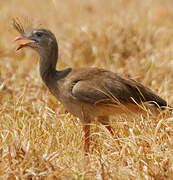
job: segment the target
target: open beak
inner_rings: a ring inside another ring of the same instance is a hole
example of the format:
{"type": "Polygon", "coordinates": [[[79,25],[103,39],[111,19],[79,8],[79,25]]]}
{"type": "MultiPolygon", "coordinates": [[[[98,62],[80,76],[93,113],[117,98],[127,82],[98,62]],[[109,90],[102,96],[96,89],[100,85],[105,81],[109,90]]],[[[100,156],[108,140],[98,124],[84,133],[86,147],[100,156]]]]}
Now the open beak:
{"type": "MultiPolygon", "coordinates": [[[[14,41],[15,42],[21,40],[30,40],[30,39],[23,36],[19,36],[15,38],[14,41]]],[[[26,43],[24,43],[19,45],[19,47],[15,50],[17,51],[25,47],[27,47],[30,42],[26,43]]]]}

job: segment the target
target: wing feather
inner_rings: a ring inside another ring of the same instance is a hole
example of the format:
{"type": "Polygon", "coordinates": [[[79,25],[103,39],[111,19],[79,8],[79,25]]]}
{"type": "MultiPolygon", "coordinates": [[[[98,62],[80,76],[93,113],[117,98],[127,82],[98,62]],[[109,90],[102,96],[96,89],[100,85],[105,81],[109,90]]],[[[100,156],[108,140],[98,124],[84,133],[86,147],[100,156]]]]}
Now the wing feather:
{"type": "Polygon", "coordinates": [[[75,82],[72,88],[72,93],[74,97],[81,101],[98,104],[97,103],[111,104],[124,103],[122,104],[129,103],[134,103],[132,104],[151,101],[159,105],[160,106],[165,106],[168,104],[163,99],[158,96],[152,91],[141,84],[131,79],[122,76],[118,76],[118,75],[109,71],[103,70],[95,69],[94,73],[90,73],[93,75],[86,78],[82,78],[75,82]]]}

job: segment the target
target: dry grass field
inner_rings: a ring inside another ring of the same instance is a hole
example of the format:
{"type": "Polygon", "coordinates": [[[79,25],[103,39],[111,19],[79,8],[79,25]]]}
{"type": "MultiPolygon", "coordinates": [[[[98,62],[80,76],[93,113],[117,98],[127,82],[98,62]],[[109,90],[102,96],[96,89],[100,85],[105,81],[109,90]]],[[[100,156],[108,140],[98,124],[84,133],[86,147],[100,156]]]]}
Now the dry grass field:
{"type": "Polygon", "coordinates": [[[50,180],[126,180],[169,180],[173,179],[173,117],[162,113],[155,117],[151,115],[145,118],[141,115],[133,116],[112,117],[111,124],[115,132],[114,138],[100,123],[93,123],[91,127],[91,147],[89,156],[85,158],[83,146],[84,142],[82,125],[80,121],[65,110],[61,104],[50,94],[40,78],[38,68],[38,55],[30,49],[24,49],[19,52],[15,51],[17,44],[12,41],[18,34],[11,25],[12,18],[19,17],[25,26],[50,28],[55,34],[59,43],[59,61],[57,68],[90,66],[104,68],[135,79],[150,88],[173,105],[173,0],[147,0],[143,1],[137,0],[64,0],[0,0],[0,6],[0,180],[37,180],[41,179],[50,180]]]}

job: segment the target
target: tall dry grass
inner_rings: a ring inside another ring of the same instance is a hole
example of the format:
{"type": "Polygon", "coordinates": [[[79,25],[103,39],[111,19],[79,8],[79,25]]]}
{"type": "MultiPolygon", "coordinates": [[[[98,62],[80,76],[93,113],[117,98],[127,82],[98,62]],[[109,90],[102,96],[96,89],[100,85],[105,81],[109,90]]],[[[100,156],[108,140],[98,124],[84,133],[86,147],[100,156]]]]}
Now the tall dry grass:
{"type": "Polygon", "coordinates": [[[43,27],[51,29],[55,34],[59,43],[59,64],[56,68],[89,66],[94,67],[101,67],[133,78],[152,89],[173,105],[172,91],[173,87],[173,6],[172,0],[148,0],[144,1],[134,0],[90,0],[86,1],[74,0],[69,1],[53,0],[29,0],[8,0],[0,2],[0,179],[45,179],[49,180],[58,179],[98,180],[103,179],[119,179],[123,180],[132,179],[153,179],[160,180],[173,179],[173,118],[162,114],[157,117],[128,116],[118,117],[112,117],[112,125],[115,131],[114,138],[102,125],[93,123],[91,137],[91,151],[87,159],[84,155],[83,144],[83,134],[82,125],[79,120],[67,112],[48,91],[39,78],[37,54],[26,48],[18,53],[15,52],[16,44],[11,41],[18,35],[11,25],[12,18],[18,17],[22,19],[27,26],[32,24],[33,27],[43,27]]]}

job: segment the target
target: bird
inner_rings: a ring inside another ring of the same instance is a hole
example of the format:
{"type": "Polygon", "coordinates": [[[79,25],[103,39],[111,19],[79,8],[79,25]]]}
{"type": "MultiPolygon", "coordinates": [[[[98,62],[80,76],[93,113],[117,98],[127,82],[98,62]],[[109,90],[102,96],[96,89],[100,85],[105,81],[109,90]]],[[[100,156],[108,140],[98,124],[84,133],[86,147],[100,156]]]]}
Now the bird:
{"type": "Polygon", "coordinates": [[[67,111],[80,119],[83,124],[84,136],[84,150],[87,155],[89,153],[90,141],[89,142],[90,130],[90,122],[95,119],[106,127],[113,136],[114,132],[109,123],[109,116],[112,115],[134,113],[141,113],[149,109],[161,110],[168,106],[167,102],[156,94],[149,88],[134,80],[124,76],[119,75],[113,72],[103,69],[92,67],[68,68],[61,70],[57,70],[56,66],[58,59],[58,44],[55,35],[50,30],[42,28],[37,28],[29,30],[25,30],[20,23],[14,20],[13,24],[15,29],[20,33],[20,36],[16,37],[14,41],[24,40],[29,40],[29,42],[22,44],[20,44],[17,50],[27,47],[29,47],[36,51],[39,55],[39,67],[40,75],[44,83],[48,88],[51,93],[55,96],[57,100],[61,102],[67,111]]]}

